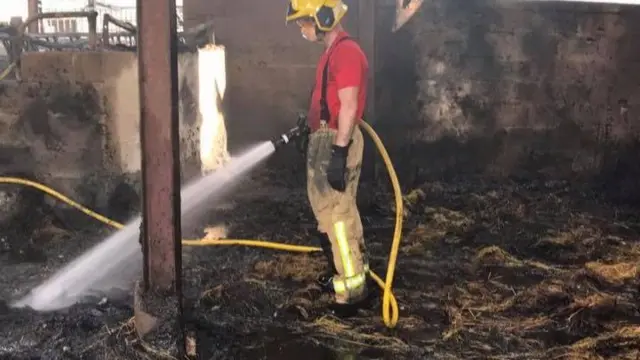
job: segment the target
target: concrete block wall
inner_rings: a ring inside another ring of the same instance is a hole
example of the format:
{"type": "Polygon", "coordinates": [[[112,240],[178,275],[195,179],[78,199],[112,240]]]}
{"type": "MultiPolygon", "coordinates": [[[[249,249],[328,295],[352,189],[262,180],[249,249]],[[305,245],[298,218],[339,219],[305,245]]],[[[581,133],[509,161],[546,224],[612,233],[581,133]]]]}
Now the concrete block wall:
{"type": "Polygon", "coordinates": [[[91,201],[93,196],[83,190],[91,175],[102,173],[103,155],[103,120],[105,103],[98,87],[92,85],[99,77],[97,69],[102,66],[101,58],[89,54],[75,63],[75,59],[63,53],[32,53],[23,57],[23,76],[28,81],[5,84],[0,108],[4,115],[0,120],[6,127],[0,143],[12,152],[23,149],[24,155],[11,156],[3,162],[0,172],[4,174],[23,173],[56,187],[59,191],[66,192],[71,196],[79,196],[81,201],[91,201]]]}
{"type": "MultiPolygon", "coordinates": [[[[6,150],[0,165],[0,174],[21,173],[50,185],[83,204],[105,208],[114,189],[123,182],[139,189],[140,162],[139,111],[137,60],[135,53],[125,52],[36,52],[23,54],[21,65],[22,82],[3,85],[0,99],[0,144],[6,150]]],[[[198,58],[194,52],[179,55],[179,69],[181,121],[181,158],[184,176],[189,178],[200,173],[199,144],[199,130],[202,120],[198,110],[198,58]]]]}
{"type": "MultiPolygon", "coordinates": [[[[479,5],[480,1],[464,2],[469,6],[454,9],[456,1],[429,3],[412,29],[419,54],[420,88],[424,116],[430,120],[425,129],[429,136],[437,138],[447,133],[465,135],[507,128],[525,128],[544,129],[555,126],[563,116],[581,120],[581,126],[593,128],[607,117],[607,107],[611,105],[619,109],[618,98],[612,105],[609,97],[629,86],[623,79],[617,79],[618,62],[627,60],[618,52],[626,34],[626,17],[615,7],[574,5],[502,6],[479,5]]],[[[612,136],[622,138],[629,136],[628,129],[617,125],[612,136]]]]}
{"type": "MultiPolygon", "coordinates": [[[[611,167],[618,168],[623,164],[622,158],[629,155],[638,137],[640,92],[636,85],[639,79],[640,63],[633,47],[637,40],[640,9],[622,6],[586,4],[492,2],[477,0],[437,0],[426,3],[419,13],[398,34],[378,36],[380,103],[377,110],[384,115],[385,135],[409,177],[420,178],[416,173],[476,171],[498,175],[511,175],[522,172],[570,177],[579,174],[597,174],[611,167]]],[[[382,11],[380,24],[388,22],[392,14],[382,11]]]]}

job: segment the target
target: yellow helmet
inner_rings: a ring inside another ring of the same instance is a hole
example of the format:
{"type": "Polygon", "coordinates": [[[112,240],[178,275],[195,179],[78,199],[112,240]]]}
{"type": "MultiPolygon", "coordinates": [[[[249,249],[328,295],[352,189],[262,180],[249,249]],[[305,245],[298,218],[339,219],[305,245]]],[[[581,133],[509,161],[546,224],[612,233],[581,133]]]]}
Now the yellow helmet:
{"type": "Polygon", "coordinates": [[[296,20],[304,18],[310,18],[314,19],[316,26],[323,31],[330,31],[335,28],[347,11],[349,7],[341,0],[290,0],[287,11],[286,20],[287,23],[296,20]]]}

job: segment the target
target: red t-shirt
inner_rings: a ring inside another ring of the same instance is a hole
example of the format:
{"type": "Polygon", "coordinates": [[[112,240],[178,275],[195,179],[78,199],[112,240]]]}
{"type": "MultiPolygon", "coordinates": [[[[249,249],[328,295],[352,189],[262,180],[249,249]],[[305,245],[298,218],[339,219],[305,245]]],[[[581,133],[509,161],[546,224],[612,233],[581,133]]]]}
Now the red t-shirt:
{"type": "Polygon", "coordinates": [[[358,43],[351,39],[347,39],[337,42],[348,35],[346,32],[340,32],[331,46],[321,56],[318,63],[316,73],[316,82],[312,94],[308,117],[309,126],[313,132],[320,127],[320,104],[323,72],[328,58],[329,64],[327,82],[327,102],[331,118],[327,119],[329,128],[338,129],[338,116],[340,108],[340,101],[338,95],[338,90],[349,87],[359,86],[357,118],[362,119],[366,102],[369,65],[365,55],[358,43]]]}

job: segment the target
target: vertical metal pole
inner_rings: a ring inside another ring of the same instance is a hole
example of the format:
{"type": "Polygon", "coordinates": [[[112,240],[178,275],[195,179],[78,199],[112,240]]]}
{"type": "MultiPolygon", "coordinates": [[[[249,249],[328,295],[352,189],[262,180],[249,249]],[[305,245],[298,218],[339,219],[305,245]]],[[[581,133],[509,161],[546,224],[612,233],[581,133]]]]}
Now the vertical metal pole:
{"type": "MultiPolygon", "coordinates": [[[[40,1],[38,0],[28,0],[28,17],[30,18],[38,14],[39,14],[40,10],[40,1]]],[[[42,20],[37,20],[28,25],[28,32],[31,34],[35,34],[39,33],[39,25],[41,21],[42,20]]]]}
{"type": "Polygon", "coordinates": [[[181,299],[181,247],[179,138],[176,15],[175,0],[138,0],[138,58],[140,89],[140,120],[141,130],[143,194],[144,201],[143,216],[144,289],[168,293],[181,299]]]}
{"type": "Polygon", "coordinates": [[[140,109],[140,131],[142,150],[143,213],[141,236],[143,255],[143,282],[137,284],[134,294],[134,304],[135,324],[138,336],[143,337],[152,347],[159,348],[175,357],[181,357],[185,350],[182,317],[181,254],[180,187],[178,95],[176,19],[175,0],[138,0],[137,6],[138,28],[138,58],[140,109]]]}
{"type": "Polygon", "coordinates": [[[94,11],[92,15],[88,16],[89,33],[88,38],[89,44],[91,49],[94,50],[97,44],[98,39],[97,36],[97,18],[98,14],[94,11]]]}

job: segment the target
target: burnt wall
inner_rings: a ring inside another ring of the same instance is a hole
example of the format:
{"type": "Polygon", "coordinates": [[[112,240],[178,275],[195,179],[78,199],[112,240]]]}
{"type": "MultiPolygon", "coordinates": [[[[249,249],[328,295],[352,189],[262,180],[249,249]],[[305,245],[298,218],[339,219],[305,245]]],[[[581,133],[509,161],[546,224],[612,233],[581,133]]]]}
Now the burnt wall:
{"type": "MultiPolygon", "coordinates": [[[[138,79],[137,58],[134,52],[32,52],[23,54],[20,70],[23,81],[0,83],[0,174],[19,176],[45,183],[75,200],[90,207],[112,212],[122,191],[130,192],[139,189],[140,158],[138,79]]],[[[183,53],[179,55],[181,160],[184,180],[200,173],[199,143],[198,138],[202,117],[190,110],[197,109],[198,89],[198,53],[183,53]]],[[[4,197],[23,187],[0,185],[0,206],[4,197]]],[[[117,210],[111,215],[123,220],[117,210]]],[[[134,195],[128,201],[137,206],[134,195]]],[[[55,203],[56,208],[66,208],[63,204],[55,203]]],[[[226,145],[214,142],[213,147],[226,145]]],[[[0,224],[5,216],[0,213],[0,224]]]]}
{"type": "MultiPolygon", "coordinates": [[[[390,33],[395,13],[393,1],[377,0],[375,73],[376,87],[374,124],[392,156],[404,187],[410,187],[428,177],[466,175],[470,173],[499,176],[543,176],[573,178],[577,175],[632,174],[635,170],[628,154],[633,154],[638,131],[636,104],[640,98],[636,89],[638,57],[633,51],[640,10],[632,7],[593,4],[525,3],[473,0],[437,0],[426,2],[414,19],[398,32],[390,33]]],[[[284,2],[226,1],[185,0],[185,20],[188,26],[214,19],[217,42],[226,45],[228,86],[225,102],[229,149],[233,152],[286,130],[292,123],[295,112],[306,109],[316,60],[322,49],[311,45],[301,38],[296,28],[283,25],[284,2]]],[[[350,1],[348,30],[357,37],[357,1],[350,1]]],[[[378,173],[383,175],[383,166],[377,166],[378,173]]]]}
{"type": "MultiPolygon", "coordinates": [[[[634,48],[640,10],[633,7],[553,3],[523,4],[490,2],[477,0],[438,0],[427,3],[400,33],[378,35],[380,101],[378,105],[386,138],[408,183],[436,174],[454,175],[471,172],[499,175],[537,175],[563,177],[609,173],[632,173],[629,158],[633,153],[640,123],[637,119],[640,93],[637,88],[639,64],[634,48]]],[[[389,22],[393,13],[382,10],[380,23],[389,22]]]]}
{"type": "Polygon", "coordinates": [[[321,51],[320,47],[306,46],[295,29],[286,27],[284,23],[284,5],[278,6],[272,2],[258,2],[251,0],[221,1],[206,1],[184,0],[186,27],[213,19],[216,42],[225,46],[227,50],[227,88],[225,98],[225,117],[228,134],[229,150],[235,152],[253,144],[270,138],[291,127],[295,122],[296,110],[303,109],[311,87],[314,69],[314,60],[321,51]]]}

